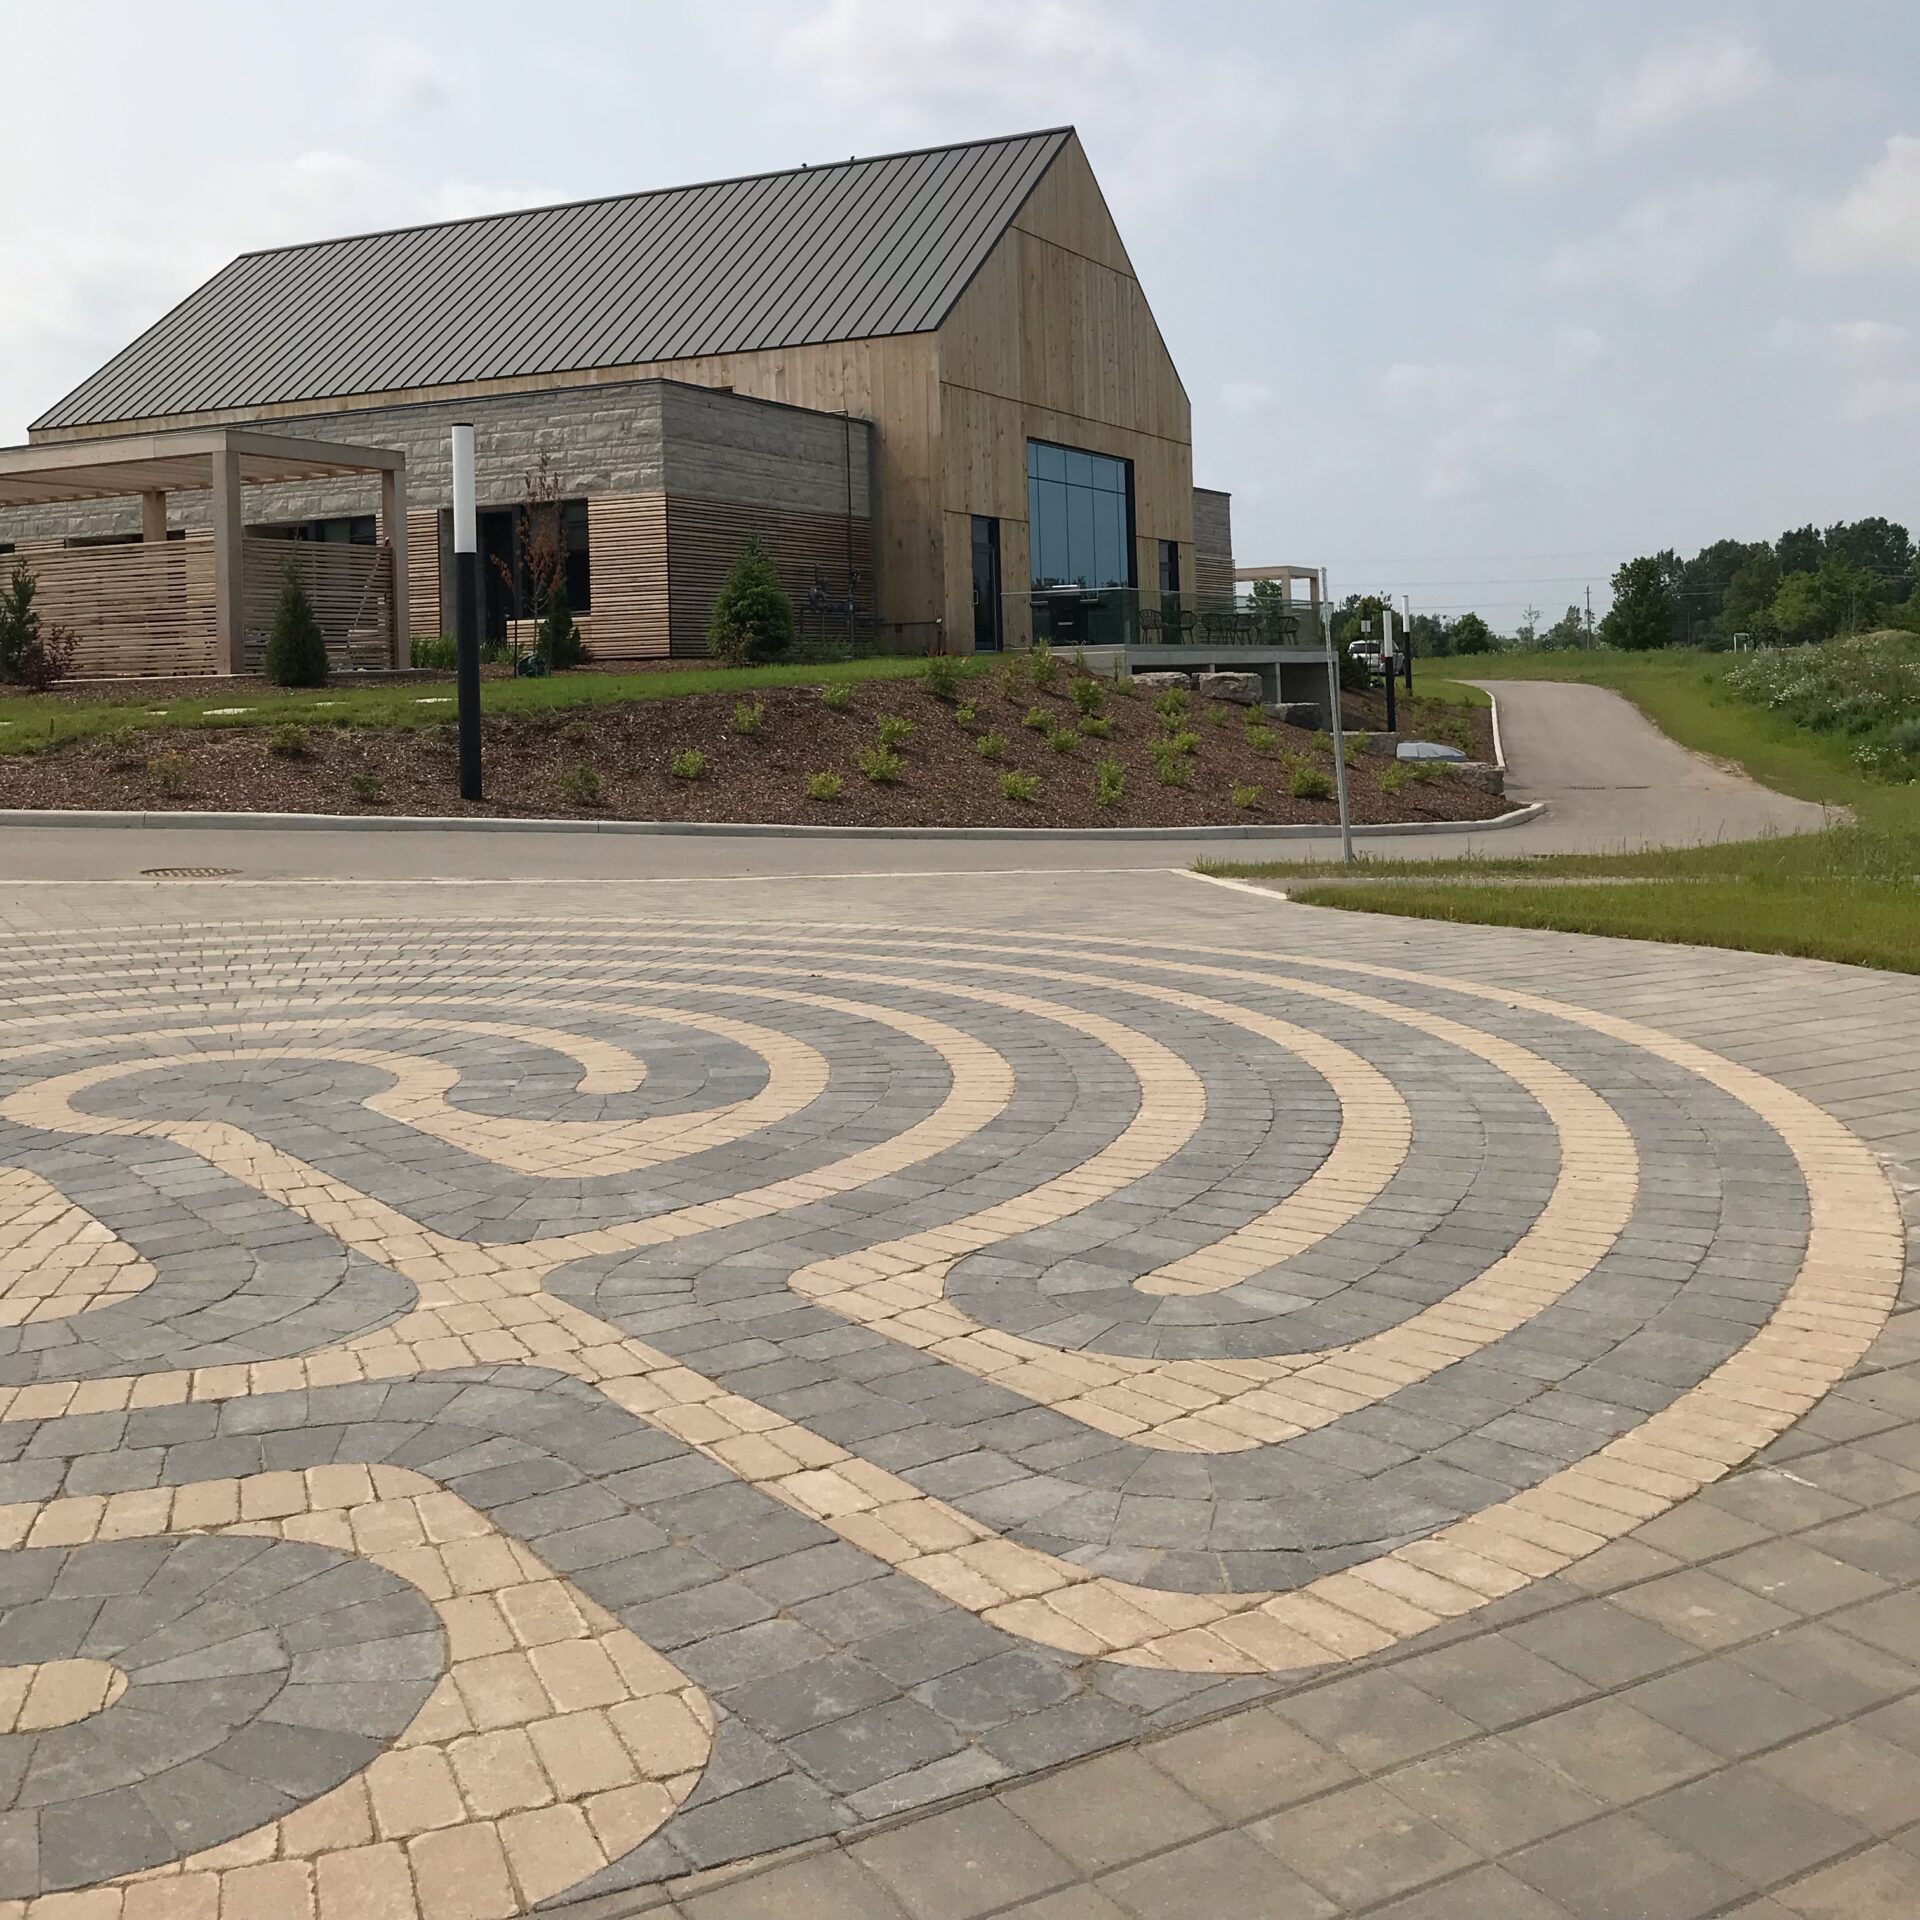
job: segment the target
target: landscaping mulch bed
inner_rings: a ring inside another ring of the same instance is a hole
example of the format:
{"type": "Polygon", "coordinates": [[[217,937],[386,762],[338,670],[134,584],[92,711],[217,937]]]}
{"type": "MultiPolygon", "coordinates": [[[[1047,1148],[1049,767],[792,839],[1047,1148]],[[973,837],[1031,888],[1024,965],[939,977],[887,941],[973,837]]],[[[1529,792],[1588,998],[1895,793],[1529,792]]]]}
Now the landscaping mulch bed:
{"type": "MultiPolygon", "coordinates": [[[[1124,826],[1335,822],[1335,801],[1291,798],[1286,787],[1294,767],[1332,768],[1327,738],[1270,722],[1276,741],[1263,753],[1246,740],[1248,709],[1195,698],[1186,725],[1198,735],[1189,787],[1161,784],[1152,747],[1165,729],[1147,693],[1106,698],[1110,738],[1081,738],[1063,753],[1022,719],[1040,707],[1057,735],[1080,719],[1064,668],[1045,691],[1006,668],[962,680],[959,699],[978,708],[971,725],[915,680],[856,682],[846,711],[831,710],[814,687],[761,690],[759,729],[736,732],[733,696],[705,694],[489,717],[483,725],[487,802],[469,807],[455,797],[455,730],[315,725],[295,739],[263,725],[156,726],[0,760],[0,807],[522,816],[889,826],[1124,826]],[[888,713],[912,721],[897,782],[865,778],[858,761],[888,713]],[[1112,807],[1095,804],[1095,767],[1106,758],[1125,768],[1125,795],[1112,807]],[[1003,796],[1006,772],[1034,774],[1040,786],[1030,802],[1003,796]],[[808,777],[831,771],[844,780],[838,799],[810,799],[808,777]],[[691,749],[705,757],[697,779],[674,778],[670,763],[691,749]],[[990,730],[1005,736],[1004,758],[982,758],[976,742],[990,730]],[[1252,804],[1235,804],[1235,787],[1258,788],[1252,804]]],[[[1393,762],[1360,751],[1349,773],[1356,822],[1485,819],[1509,810],[1509,802],[1451,774],[1391,786],[1393,762]]]]}

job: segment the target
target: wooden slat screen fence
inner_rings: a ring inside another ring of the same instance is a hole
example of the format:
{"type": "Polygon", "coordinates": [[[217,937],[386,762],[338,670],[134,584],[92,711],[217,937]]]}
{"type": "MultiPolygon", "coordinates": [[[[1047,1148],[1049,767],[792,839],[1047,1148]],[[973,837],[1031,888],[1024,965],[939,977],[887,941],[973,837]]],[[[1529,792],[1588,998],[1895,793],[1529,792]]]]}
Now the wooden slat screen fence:
{"type": "Polygon", "coordinates": [[[410,634],[415,638],[435,638],[442,633],[439,533],[439,515],[435,510],[427,509],[407,514],[407,567],[410,634]]]}
{"type": "MultiPolygon", "coordinates": [[[[749,538],[757,535],[772,556],[802,626],[819,626],[820,615],[807,613],[806,602],[818,575],[826,594],[839,599],[847,594],[849,556],[856,582],[854,597],[860,616],[872,616],[875,604],[870,522],[860,517],[757,506],[674,494],[666,499],[667,549],[671,575],[671,650],[674,655],[706,655],[708,617],[728,572],[749,538]]],[[[599,570],[596,550],[595,605],[599,606],[599,570]]]]}
{"type": "Polygon", "coordinates": [[[590,496],[588,550],[591,563],[591,613],[580,622],[595,661],[664,657],[669,651],[666,496],[656,493],[590,496]]]}
{"type": "Polygon", "coordinates": [[[243,543],[246,670],[259,672],[289,564],[299,568],[335,666],[383,669],[393,665],[392,558],[388,545],[274,539],[248,536],[243,543]]]}
{"type": "Polygon", "coordinates": [[[210,533],[190,532],[184,539],[75,547],[21,545],[20,554],[37,576],[36,606],[45,624],[70,630],[78,641],[72,671],[75,677],[108,678],[213,674],[220,670],[216,646],[213,542],[210,533]]]}

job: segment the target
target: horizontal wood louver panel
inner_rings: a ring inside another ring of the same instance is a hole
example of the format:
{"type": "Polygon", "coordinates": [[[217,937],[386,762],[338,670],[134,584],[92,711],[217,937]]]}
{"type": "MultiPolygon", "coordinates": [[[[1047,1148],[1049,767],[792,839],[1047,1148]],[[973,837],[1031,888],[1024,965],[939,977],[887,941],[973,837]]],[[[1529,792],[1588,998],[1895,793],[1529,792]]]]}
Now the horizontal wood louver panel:
{"type": "Polygon", "coordinates": [[[183,539],[90,547],[21,547],[20,554],[37,576],[36,606],[44,626],[66,629],[76,637],[72,674],[83,679],[211,674],[219,670],[216,654],[214,550],[211,535],[199,531],[183,539]]]}
{"type": "Polygon", "coordinates": [[[438,513],[430,509],[407,514],[407,574],[410,636],[414,638],[435,638],[441,633],[441,593],[438,513]]]}
{"type": "Polygon", "coordinates": [[[671,651],[676,655],[706,655],[708,619],[724,579],[748,540],[756,535],[772,555],[803,632],[831,630],[833,619],[808,610],[807,601],[816,586],[835,601],[847,597],[850,561],[857,609],[861,618],[871,618],[875,610],[871,530],[867,519],[675,495],[666,498],[667,542],[671,588],[671,651]]]}
{"type": "Polygon", "coordinates": [[[654,493],[592,496],[588,502],[588,552],[591,571],[591,612],[582,623],[595,661],[659,658],[669,653],[667,508],[665,494],[654,493]]]}
{"type": "Polygon", "coordinates": [[[246,671],[260,671],[289,565],[299,570],[324,635],[331,663],[341,667],[382,668],[392,665],[392,555],[388,545],[249,538],[243,541],[244,637],[246,671]]]}

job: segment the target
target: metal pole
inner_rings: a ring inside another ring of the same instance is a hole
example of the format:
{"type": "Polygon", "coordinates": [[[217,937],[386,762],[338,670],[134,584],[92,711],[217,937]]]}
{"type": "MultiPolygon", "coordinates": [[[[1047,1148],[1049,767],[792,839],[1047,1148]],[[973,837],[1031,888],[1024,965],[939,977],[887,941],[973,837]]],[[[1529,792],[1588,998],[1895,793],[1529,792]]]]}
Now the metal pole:
{"type": "Polygon", "coordinates": [[[1335,780],[1344,865],[1353,865],[1354,857],[1344,745],[1339,669],[1333,635],[1332,608],[1327,596],[1326,575],[1322,568],[1320,579],[1320,608],[1326,652],[1329,692],[1329,707],[1333,746],[1335,780]]]}
{"type": "Polygon", "coordinates": [[[1397,665],[1394,632],[1394,612],[1389,601],[1383,597],[1383,659],[1386,699],[1386,713],[1387,731],[1392,735],[1398,732],[1395,683],[1397,665]]]}
{"type": "Polygon", "coordinates": [[[1410,596],[1404,593],[1402,597],[1403,621],[1403,649],[1405,664],[1405,687],[1410,694],[1413,689],[1413,678],[1410,603],[1410,596]]]}
{"type": "Polygon", "coordinates": [[[456,658],[459,795],[464,801],[482,801],[479,584],[473,426],[462,422],[451,429],[456,609],[456,658]]]}

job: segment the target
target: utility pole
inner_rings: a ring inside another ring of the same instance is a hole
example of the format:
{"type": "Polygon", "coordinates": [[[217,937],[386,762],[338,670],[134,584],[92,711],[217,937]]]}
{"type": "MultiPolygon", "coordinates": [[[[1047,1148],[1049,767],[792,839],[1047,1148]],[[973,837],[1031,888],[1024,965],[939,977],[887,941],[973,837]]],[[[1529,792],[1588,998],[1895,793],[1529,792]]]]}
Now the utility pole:
{"type": "Polygon", "coordinates": [[[1591,603],[1591,588],[1590,584],[1585,587],[1585,623],[1588,647],[1592,646],[1594,642],[1594,622],[1591,603]]]}

